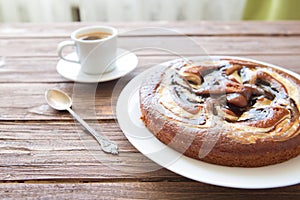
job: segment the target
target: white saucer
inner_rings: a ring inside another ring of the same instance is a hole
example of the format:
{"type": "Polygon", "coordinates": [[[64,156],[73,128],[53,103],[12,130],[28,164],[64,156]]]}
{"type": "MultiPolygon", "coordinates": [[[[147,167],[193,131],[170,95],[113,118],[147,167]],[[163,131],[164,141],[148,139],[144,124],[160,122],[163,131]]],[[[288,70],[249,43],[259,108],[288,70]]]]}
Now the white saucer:
{"type": "MultiPolygon", "coordinates": [[[[116,79],[126,75],[127,74],[135,69],[138,63],[138,59],[136,55],[135,54],[124,49],[118,48],[117,51],[117,59],[114,64],[116,65],[116,67],[113,71],[99,75],[92,75],[81,72],[80,69],[81,68],[80,64],[65,61],[65,60],[60,59],[57,64],[57,72],[65,78],[74,81],[84,83],[89,83],[104,82],[116,79]]],[[[78,55],[74,52],[67,55],[66,58],[74,60],[76,60],[77,56],[78,55]]]]}

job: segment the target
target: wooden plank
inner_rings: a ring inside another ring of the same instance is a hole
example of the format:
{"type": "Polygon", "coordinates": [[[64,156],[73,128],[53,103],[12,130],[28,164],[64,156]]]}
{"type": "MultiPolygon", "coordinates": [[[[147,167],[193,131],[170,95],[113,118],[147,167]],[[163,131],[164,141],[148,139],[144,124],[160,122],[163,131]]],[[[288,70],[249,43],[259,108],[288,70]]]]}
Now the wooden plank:
{"type": "MultiPolygon", "coordinates": [[[[0,68],[0,83],[55,83],[72,82],[62,77],[57,73],[56,69],[56,65],[59,59],[55,57],[30,57],[26,58],[22,57],[7,57],[6,60],[6,65],[0,68]]],[[[299,65],[300,61],[299,55],[259,55],[255,54],[253,55],[243,55],[242,57],[250,58],[262,61],[271,63],[282,67],[287,68],[295,72],[300,74],[300,69],[299,65]]],[[[143,56],[138,56],[139,62],[138,67],[131,73],[133,76],[137,75],[146,69],[158,64],[175,59],[180,58],[174,55],[162,56],[143,56]]],[[[233,56],[239,56],[241,55],[231,54],[233,56]]]]}
{"type": "MultiPolygon", "coordinates": [[[[251,37],[247,36],[243,37],[206,37],[208,36],[201,37],[197,36],[187,37],[175,36],[171,37],[167,36],[162,36],[156,37],[145,36],[143,37],[123,37],[118,39],[119,47],[132,51],[139,55],[163,55],[167,56],[174,55],[205,55],[210,54],[233,55],[231,54],[240,55],[251,55],[255,54],[266,55],[277,55],[282,54],[291,55],[300,54],[300,46],[298,45],[300,41],[300,37],[296,36],[282,37],[261,37],[255,36],[251,37]]],[[[13,39],[0,39],[0,46],[6,47],[0,49],[0,55],[7,57],[25,57],[40,56],[47,57],[52,56],[58,58],[56,50],[58,43],[69,38],[42,38],[44,39],[36,38],[17,38],[13,39]]],[[[66,54],[73,50],[66,49],[66,54]]]]}
{"type": "Polygon", "coordinates": [[[64,119],[66,115],[59,115],[52,110],[46,103],[44,95],[46,90],[54,87],[59,88],[66,90],[66,88],[72,89],[72,85],[68,84],[9,84],[1,84],[0,90],[2,94],[7,94],[2,96],[0,99],[0,119],[2,120],[25,119],[29,116],[35,115],[37,119],[41,120],[43,119],[47,119],[46,115],[56,115],[59,119],[64,119]],[[12,118],[12,114],[16,116],[12,118]]]}
{"type": "Polygon", "coordinates": [[[0,67],[0,82],[4,83],[29,82],[33,83],[34,82],[40,83],[47,82],[64,82],[68,81],[59,75],[56,70],[56,65],[58,61],[58,58],[50,57],[52,58],[42,57],[37,57],[19,58],[17,57],[11,58],[7,57],[9,58],[5,58],[5,65],[2,67],[0,67]]]}
{"type": "Polygon", "coordinates": [[[29,122],[2,122],[0,124],[0,158],[0,180],[5,181],[19,181],[23,180],[40,181],[99,181],[127,180],[160,181],[166,180],[171,181],[183,181],[185,178],[175,174],[154,163],[141,154],[130,144],[114,121],[110,122],[101,122],[101,124],[90,123],[96,130],[117,143],[120,148],[120,154],[117,156],[106,154],[99,150],[99,146],[93,138],[81,130],[81,127],[76,125],[73,121],[57,121],[49,122],[45,121],[29,122]]]}
{"type": "Polygon", "coordinates": [[[73,109],[85,119],[115,119],[115,112],[112,107],[112,104],[117,100],[117,96],[122,88],[119,88],[114,94],[114,101],[112,101],[112,90],[115,82],[106,82],[108,83],[94,84],[79,84],[78,82],[73,90],[73,83],[42,84],[33,84],[29,83],[19,84],[12,84],[2,83],[0,89],[0,93],[5,94],[0,99],[0,120],[49,120],[53,119],[60,120],[68,120],[72,119],[69,113],[63,111],[59,112],[47,105],[45,98],[45,91],[52,88],[60,89],[68,93],[73,99],[73,109]]]}
{"type": "Polygon", "coordinates": [[[98,124],[89,122],[96,130],[117,143],[120,149],[119,155],[112,155],[104,153],[100,150],[99,144],[88,134],[82,130],[80,126],[73,121],[45,122],[41,121],[37,122],[23,122],[0,122],[0,150],[0,180],[10,181],[27,180],[76,180],[87,181],[121,179],[141,179],[150,181],[167,179],[170,180],[183,180],[184,178],[173,173],[156,164],[137,151],[128,141],[118,126],[115,122],[104,123],[98,124]]]}
{"type": "Polygon", "coordinates": [[[33,24],[24,24],[20,23],[12,24],[6,24],[4,23],[0,24],[0,38],[15,37],[15,38],[26,37],[42,38],[49,37],[65,37],[78,28],[91,25],[105,25],[117,27],[121,35],[126,36],[153,35],[176,35],[179,33],[189,35],[202,35],[219,36],[250,35],[255,36],[260,35],[264,36],[285,35],[300,35],[299,21],[264,22],[258,21],[247,21],[231,22],[229,21],[225,23],[221,21],[202,21],[188,22],[184,21],[180,22],[165,22],[160,22],[137,22],[127,22],[127,24],[115,22],[93,22],[67,23],[33,24]],[[170,29],[170,32],[163,32],[153,29],[143,33],[142,33],[136,29],[143,29],[150,27],[155,27],[159,29],[170,29]]]}
{"type": "Polygon", "coordinates": [[[223,199],[243,199],[247,200],[258,199],[266,199],[281,200],[288,199],[295,200],[299,199],[300,193],[300,187],[297,186],[265,190],[242,190],[227,188],[213,186],[195,182],[132,182],[115,182],[107,183],[102,183],[6,183],[0,184],[0,198],[4,199],[84,199],[146,199],[214,199],[222,200],[223,199]]]}

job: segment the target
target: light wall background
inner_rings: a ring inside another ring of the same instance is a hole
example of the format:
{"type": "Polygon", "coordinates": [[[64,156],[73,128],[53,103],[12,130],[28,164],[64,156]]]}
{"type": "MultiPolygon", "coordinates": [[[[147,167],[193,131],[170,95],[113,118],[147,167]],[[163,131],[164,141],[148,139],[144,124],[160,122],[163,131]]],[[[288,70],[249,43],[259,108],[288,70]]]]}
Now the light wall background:
{"type": "Polygon", "coordinates": [[[0,22],[59,22],[82,21],[140,21],[177,21],[212,20],[220,20],[224,21],[233,20],[241,20],[246,0],[0,0],[0,22]]]}

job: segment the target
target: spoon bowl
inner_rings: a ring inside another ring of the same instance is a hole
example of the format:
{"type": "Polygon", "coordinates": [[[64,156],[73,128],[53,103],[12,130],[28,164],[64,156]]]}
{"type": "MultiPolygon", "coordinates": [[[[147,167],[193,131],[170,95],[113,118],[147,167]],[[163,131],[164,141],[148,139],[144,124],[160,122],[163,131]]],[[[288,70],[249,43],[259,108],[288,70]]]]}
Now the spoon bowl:
{"type": "Polygon", "coordinates": [[[72,100],[67,94],[62,91],[55,89],[48,89],[50,90],[46,91],[45,97],[48,104],[53,108],[57,110],[67,110],[67,108],[70,108],[72,104],[72,100]]]}
{"type": "Polygon", "coordinates": [[[60,90],[56,89],[48,89],[45,94],[45,98],[48,104],[53,108],[57,110],[66,110],[82,125],[86,128],[97,141],[101,146],[103,151],[107,153],[116,154],[118,154],[118,145],[106,138],[102,135],[98,133],[91,127],[78,115],[71,109],[72,104],[72,100],[67,94],[60,90]]]}

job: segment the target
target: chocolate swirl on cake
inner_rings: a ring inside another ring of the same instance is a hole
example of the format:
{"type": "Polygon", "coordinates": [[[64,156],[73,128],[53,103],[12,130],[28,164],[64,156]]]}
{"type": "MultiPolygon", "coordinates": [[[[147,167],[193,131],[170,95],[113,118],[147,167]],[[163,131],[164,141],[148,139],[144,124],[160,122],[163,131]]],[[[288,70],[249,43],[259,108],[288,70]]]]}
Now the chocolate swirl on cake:
{"type": "Polygon", "coordinates": [[[216,59],[204,61],[189,61],[177,60],[144,82],[140,90],[142,118],[145,124],[154,135],[163,142],[191,157],[213,163],[224,165],[254,167],[278,163],[296,156],[300,153],[300,130],[299,126],[300,94],[300,81],[295,77],[279,69],[253,62],[234,59],[216,59]],[[213,149],[203,158],[199,158],[199,152],[205,140],[216,140],[213,149]],[[213,133],[208,130],[214,127],[216,119],[223,125],[213,133]],[[266,154],[270,157],[263,159],[258,157],[266,154]],[[185,141],[185,137],[192,137],[189,143],[185,141]]]}

